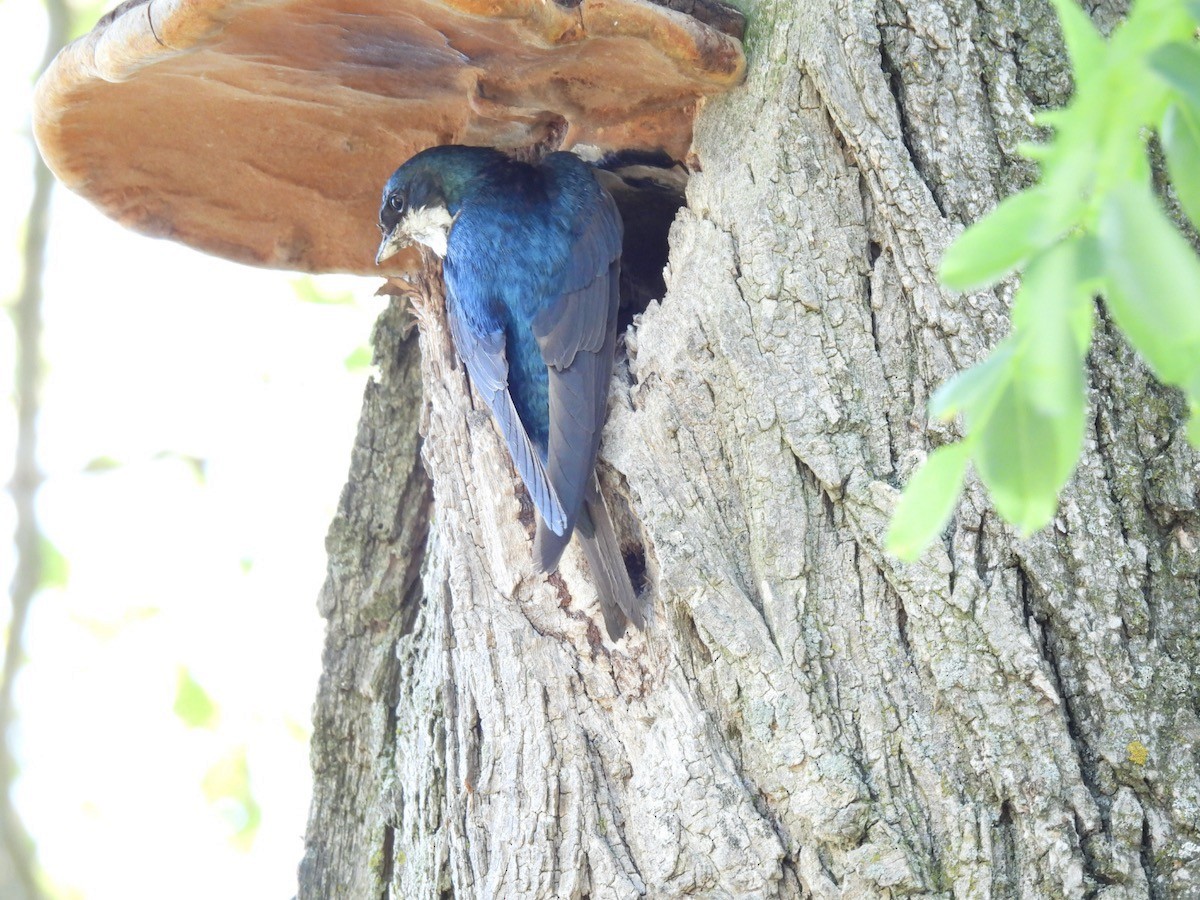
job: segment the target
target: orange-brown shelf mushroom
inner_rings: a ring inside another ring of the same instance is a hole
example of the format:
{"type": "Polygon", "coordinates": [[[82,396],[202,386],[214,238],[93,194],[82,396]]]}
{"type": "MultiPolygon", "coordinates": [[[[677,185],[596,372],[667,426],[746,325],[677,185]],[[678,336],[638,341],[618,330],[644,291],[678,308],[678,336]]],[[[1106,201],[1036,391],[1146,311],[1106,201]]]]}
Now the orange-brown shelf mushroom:
{"type": "Polygon", "coordinates": [[[102,18],[90,33],[63,49],[37,86],[34,132],[44,157],[61,182],[128,227],[240,262],[306,271],[375,273],[376,222],[381,186],[399,163],[432,144],[463,143],[513,148],[584,143],[607,149],[662,149],[678,159],[687,155],[695,112],[704,98],[739,83],[745,67],[739,40],[680,11],[640,0],[585,0],[577,5],[531,0],[130,0],[102,18]]]}

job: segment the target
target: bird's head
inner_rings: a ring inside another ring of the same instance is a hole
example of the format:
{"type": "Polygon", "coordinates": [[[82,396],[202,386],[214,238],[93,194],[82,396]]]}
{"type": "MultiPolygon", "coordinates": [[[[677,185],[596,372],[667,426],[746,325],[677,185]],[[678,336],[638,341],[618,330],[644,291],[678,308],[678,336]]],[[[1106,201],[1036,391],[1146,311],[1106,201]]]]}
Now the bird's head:
{"type": "Polygon", "coordinates": [[[426,245],[440,257],[445,257],[448,233],[452,220],[447,205],[443,184],[436,167],[421,164],[420,157],[416,157],[395,171],[385,186],[379,216],[379,226],[383,236],[376,258],[376,265],[415,242],[426,245]]]}
{"type": "Polygon", "coordinates": [[[396,170],[385,185],[379,216],[379,226],[383,236],[376,258],[377,265],[414,242],[425,245],[440,257],[445,257],[449,229],[471,182],[488,166],[506,158],[494,149],[460,146],[439,146],[422,151],[396,170]]]}

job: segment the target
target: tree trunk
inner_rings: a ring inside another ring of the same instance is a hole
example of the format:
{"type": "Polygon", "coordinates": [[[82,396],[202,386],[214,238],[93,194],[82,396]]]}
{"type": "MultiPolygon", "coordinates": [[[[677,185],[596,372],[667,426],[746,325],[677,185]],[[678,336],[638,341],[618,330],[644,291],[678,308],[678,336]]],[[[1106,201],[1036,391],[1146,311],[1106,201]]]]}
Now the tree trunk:
{"type": "MultiPolygon", "coordinates": [[[[955,436],[954,427],[927,421],[925,403],[938,383],[978,360],[1006,334],[1010,289],[955,296],[936,285],[935,266],[952,236],[1032,175],[1014,147],[1035,135],[1029,114],[1066,99],[1070,83],[1055,18],[1044,1],[751,3],[746,86],[702,110],[687,204],[672,228],[667,292],[626,335],[627,356],[613,380],[602,477],[626,541],[644,556],[656,621],[614,646],[607,641],[579,549],[570,547],[558,577],[536,576],[529,556],[532,514],[485,410],[472,398],[449,345],[436,276],[419,286],[420,341],[401,335],[410,314],[400,300],[381,318],[376,341],[383,378],[370,388],[348,485],[330,537],[330,574],[320,602],[330,624],[312,748],[316,787],[300,884],[302,898],[795,896],[1200,897],[1200,521],[1196,455],[1182,438],[1180,398],[1158,386],[1103,319],[1090,358],[1090,426],[1082,461],[1051,527],[1023,542],[998,520],[974,481],[942,542],[911,566],[885,556],[882,539],[901,486],[930,448],[955,436]]],[[[1109,27],[1121,9],[1103,2],[1093,16],[1109,27]]]]}

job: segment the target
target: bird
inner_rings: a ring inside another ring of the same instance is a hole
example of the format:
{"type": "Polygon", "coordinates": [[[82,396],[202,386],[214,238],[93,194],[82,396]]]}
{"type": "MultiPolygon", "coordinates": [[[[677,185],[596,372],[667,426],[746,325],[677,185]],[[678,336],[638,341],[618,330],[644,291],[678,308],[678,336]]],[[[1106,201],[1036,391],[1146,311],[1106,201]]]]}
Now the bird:
{"type": "Polygon", "coordinates": [[[538,514],[532,558],[541,573],[553,572],[573,534],[578,534],[597,591],[609,638],[620,641],[629,622],[643,630],[646,617],[631,582],[595,470],[615,355],[623,225],[617,207],[588,164],[570,152],[552,152],[536,163],[519,161],[494,148],[446,145],[424,149],[395,170],[384,187],[378,221],[382,236],[376,263],[417,242],[442,259],[448,322],[455,347],[477,392],[488,406],[538,514]]]}

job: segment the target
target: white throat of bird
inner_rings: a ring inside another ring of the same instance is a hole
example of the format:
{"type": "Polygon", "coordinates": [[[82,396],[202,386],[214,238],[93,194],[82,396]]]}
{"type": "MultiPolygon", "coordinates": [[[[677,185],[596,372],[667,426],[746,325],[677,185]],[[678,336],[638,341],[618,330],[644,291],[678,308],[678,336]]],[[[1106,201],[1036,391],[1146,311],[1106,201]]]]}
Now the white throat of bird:
{"type": "Polygon", "coordinates": [[[448,232],[453,223],[453,218],[444,206],[412,209],[397,227],[414,241],[423,244],[431,250],[440,258],[444,258],[447,252],[448,232]]]}

